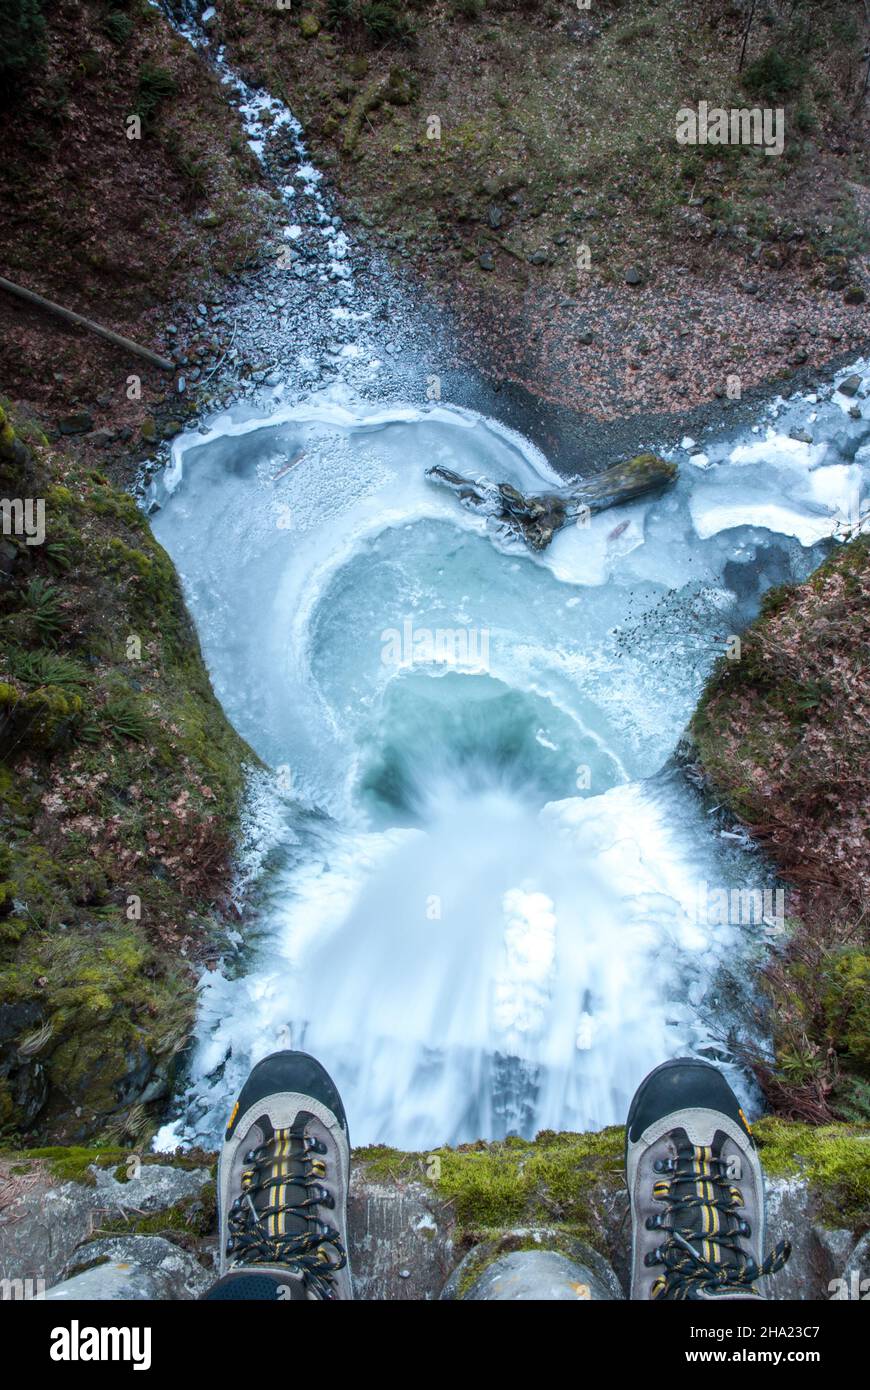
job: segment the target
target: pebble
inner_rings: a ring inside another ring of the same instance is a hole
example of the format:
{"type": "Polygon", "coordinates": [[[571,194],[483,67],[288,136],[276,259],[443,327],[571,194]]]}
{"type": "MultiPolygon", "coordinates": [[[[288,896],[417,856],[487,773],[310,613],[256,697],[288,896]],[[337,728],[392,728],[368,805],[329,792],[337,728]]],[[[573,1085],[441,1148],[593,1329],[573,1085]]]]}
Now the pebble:
{"type": "Polygon", "coordinates": [[[856,395],[861,385],[861,376],[857,373],[853,373],[842,380],[837,387],[840,393],[851,398],[856,395]]]}

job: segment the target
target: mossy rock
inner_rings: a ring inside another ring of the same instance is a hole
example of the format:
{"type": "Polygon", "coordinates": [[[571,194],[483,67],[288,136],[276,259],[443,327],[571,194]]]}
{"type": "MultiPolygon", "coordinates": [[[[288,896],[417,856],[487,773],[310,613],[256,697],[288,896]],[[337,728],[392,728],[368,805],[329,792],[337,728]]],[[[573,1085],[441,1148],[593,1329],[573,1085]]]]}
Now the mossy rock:
{"type": "Polygon", "coordinates": [[[501,1142],[468,1144],[455,1149],[439,1148],[425,1154],[408,1154],[382,1146],[354,1152],[354,1161],[364,1167],[366,1176],[381,1181],[418,1179],[430,1186],[439,1199],[449,1204],[457,1222],[456,1242],[466,1246],[492,1233],[522,1225],[535,1226],[556,1224],[569,1236],[584,1240],[606,1255],[607,1251],[599,1207],[622,1187],[624,1130],[615,1126],[596,1133],[578,1134],[543,1131],[533,1140],[509,1138],[501,1142]]]}
{"type": "Polygon", "coordinates": [[[37,1001],[46,1026],[31,1064],[48,1080],[47,1103],[37,1122],[15,1116],[10,1085],[0,1087],[0,1123],[21,1126],[32,1138],[142,1140],[157,1126],[157,1105],[171,1083],[173,1065],[194,1021],[197,959],[216,955],[224,938],[216,913],[229,876],[233,832],[249,767],[258,761],[226,721],[210,685],[174,569],[132,497],[115,489],[104,476],[35,441],[24,451],[27,487],[46,500],[47,545],[35,549],[30,569],[0,590],[0,810],[7,832],[0,887],[0,1004],[37,1001]]]}
{"type": "Polygon", "coordinates": [[[822,1217],[833,1226],[846,1226],[857,1232],[870,1228],[870,1126],[852,1126],[848,1125],[812,1126],[767,1115],[753,1125],[753,1129],[765,1173],[771,1177],[804,1177],[816,1197],[822,1217]]]}

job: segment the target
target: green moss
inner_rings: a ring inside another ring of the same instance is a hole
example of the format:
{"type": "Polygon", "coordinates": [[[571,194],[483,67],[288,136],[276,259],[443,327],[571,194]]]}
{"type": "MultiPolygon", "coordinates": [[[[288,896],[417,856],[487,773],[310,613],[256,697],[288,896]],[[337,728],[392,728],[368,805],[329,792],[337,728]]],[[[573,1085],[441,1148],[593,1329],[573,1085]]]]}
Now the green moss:
{"type": "Polygon", "coordinates": [[[676,463],[664,459],[650,452],[646,452],[636,456],[626,462],[624,468],[631,473],[643,477],[647,475],[665,480],[671,480],[677,477],[678,467],[676,463]]]}
{"type": "Polygon", "coordinates": [[[163,1236],[169,1239],[181,1237],[202,1238],[213,1234],[217,1227],[217,1208],[216,1185],[213,1181],[204,1185],[200,1192],[179,1202],[165,1210],[138,1215],[131,1213],[102,1221],[99,1230],[93,1234],[95,1239],[117,1234],[148,1236],[163,1236]]]}
{"type": "Polygon", "coordinates": [[[560,1226],[567,1235],[584,1238],[598,1249],[601,1245],[600,1223],[595,1221],[595,1198],[622,1183],[624,1130],[611,1127],[599,1133],[581,1134],[541,1132],[533,1142],[513,1136],[500,1143],[479,1143],[454,1149],[440,1148],[425,1154],[405,1153],[381,1146],[354,1152],[354,1162],[364,1167],[368,1177],[384,1181],[421,1180],[430,1184],[439,1198],[451,1205],[457,1220],[459,1243],[519,1224],[560,1226]]]}
{"type": "MultiPolygon", "coordinates": [[[[612,1127],[599,1132],[580,1134],[543,1131],[532,1142],[514,1137],[498,1143],[480,1142],[455,1149],[443,1148],[424,1154],[379,1147],[353,1151],[354,1166],[363,1168],[367,1177],[383,1181],[425,1181],[454,1210],[457,1245],[490,1239],[511,1227],[553,1228],[567,1240],[580,1238],[607,1255],[596,1210],[602,1198],[622,1188],[624,1177],[624,1129],[612,1127]]],[[[763,1166],[770,1178],[803,1176],[817,1196],[824,1220],[861,1230],[870,1223],[870,1126],[837,1125],[818,1127],[768,1116],[753,1126],[763,1166]]],[[[477,1266],[469,1274],[469,1281],[483,1271],[477,1266]]],[[[538,1248],[531,1234],[527,1247],[538,1248]]]]}
{"type": "Polygon", "coordinates": [[[134,500],[129,494],[120,492],[107,484],[97,486],[84,498],[82,503],[84,510],[96,516],[105,517],[112,517],[137,531],[144,529],[145,521],[134,500]]]}
{"type": "Polygon", "coordinates": [[[543,1133],[534,1141],[508,1140],[502,1144],[435,1151],[442,1164],[436,1184],[439,1194],[452,1201],[459,1222],[499,1228],[523,1220],[555,1219],[580,1232],[591,1233],[590,1198],[597,1185],[621,1173],[623,1130],[609,1129],[597,1134],[582,1135],[543,1133]]]}
{"type": "Polygon", "coordinates": [[[803,1176],[817,1194],[823,1217],[832,1224],[862,1230],[870,1226],[870,1126],[829,1125],[817,1127],[768,1116],[755,1123],[754,1130],[765,1172],[772,1177],[803,1176]]]}
{"type": "Polygon", "coordinates": [[[0,453],[7,455],[11,453],[16,437],[13,429],[7,418],[4,418],[0,423],[0,453]]]}
{"type": "MultiPolygon", "coordinates": [[[[157,1067],[163,1085],[194,1016],[197,955],[217,939],[213,914],[226,882],[232,833],[244,785],[244,766],[257,760],[228,724],[213,693],[173,567],[132,499],[72,459],[37,444],[15,467],[26,469],[32,494],[47,497],[48,530],[59,545],[36,548],[23,578],[0,589],[0,813],[8,829],[8,853],[0,872],[0,1002],[37,1002],[48,1032],[39,1056],[50,1084],[42,1134],[140,1139],[153,1121],[125,1098],[157,1067]]],[[[0,1122],[13,1125],[9,1086],[2,1086],[0,1122]]]]}
{"type": "Polygon", "coordinates": [[[397,1178],[419,1172],[421,1161],[420,1155],[407,1153],[385,1146],[371,1146],[354,1151],[354,1160],[364,1166],[368,1175],[377,1180],[385,1180],[397,1178]]]}
{"type": "Polygon", "coordinates": [[[94,1187],[95,1179],[90,1167],[107,1168],[119,1162],[129,1152],[120,1148],[106,1147],[51,1146],[26,1150],[26,1162],[44,1161],[53,1176],[62,1181],[71,1181],[94,1187]]]}

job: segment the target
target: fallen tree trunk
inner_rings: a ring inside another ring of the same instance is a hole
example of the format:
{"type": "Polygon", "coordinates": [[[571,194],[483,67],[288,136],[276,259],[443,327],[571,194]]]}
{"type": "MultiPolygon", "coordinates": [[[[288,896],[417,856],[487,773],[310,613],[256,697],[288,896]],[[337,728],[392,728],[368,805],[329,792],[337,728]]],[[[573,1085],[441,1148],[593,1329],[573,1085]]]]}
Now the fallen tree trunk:
{"type": "Polygon", "coordinates": [[[525,495],[508,482],[494,485],[487,480],[473,481],[438,465],[427,470],[426,477],[454,492],[461,504],[467,508],[490,516],[521,534],[532,549],[545,550],[557,531],[570,521],[629,501],[670,484],[677,477],[677,466],[651,453],[645,453],[611,467],[591,478],[552,493],[525,495]]]}
{"type": "Polygon", "coordinates": [[[77,326],[82,327],[131,353],[148,361],[165,371],[174,372],[175,366],[173,362],[119,334],[98,324],[75,312],[57,304],[0,276],[0,286],[8,292],[77,326]]]}

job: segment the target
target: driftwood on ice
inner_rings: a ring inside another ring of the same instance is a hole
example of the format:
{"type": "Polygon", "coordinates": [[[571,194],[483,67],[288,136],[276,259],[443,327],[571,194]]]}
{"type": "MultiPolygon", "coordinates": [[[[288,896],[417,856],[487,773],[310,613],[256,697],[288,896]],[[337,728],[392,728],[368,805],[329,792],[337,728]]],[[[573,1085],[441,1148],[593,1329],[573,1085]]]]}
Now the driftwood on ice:
{"type": "Polygon", "coordinates": [[[491,517],[522,536],[532,549],[543,550],[549,545],[555,533],[568,522],[628,501],[670,484],[677,477],[677,466],[652,453],[645,453],[611,467],[592,477],[549,493],[525,495],[508,483],[493,484],[487,480],[473,481],[437,464],[426,471],[428,480],[452,490],[462,505],[469,509],[491,517]]]}

